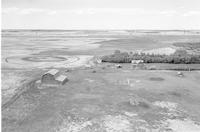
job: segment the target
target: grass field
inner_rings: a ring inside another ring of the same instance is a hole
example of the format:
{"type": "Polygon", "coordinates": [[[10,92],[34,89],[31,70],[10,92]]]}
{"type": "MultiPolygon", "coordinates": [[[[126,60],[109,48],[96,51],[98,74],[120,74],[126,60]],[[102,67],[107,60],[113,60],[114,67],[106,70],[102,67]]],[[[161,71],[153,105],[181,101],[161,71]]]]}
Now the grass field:
{"type": "Polygon", "coordinates": [[[7,132],[36,132],[40,131],[45,132],[106,132],[158,131],[163,132],[169,131],[176,132],[182,132],[182,130],[192,131],[196,132],[200,131],[200,114],[199,110],[200,94],[199,82],[200,78],[199,65],[156,64],[146,64],[146,66],[155,70],[134,70],[130,64],[122,64],[122,68],[116,68],[115,64],[108,63],[94,64],[95,58],[103,55],[113,53],[114,50],[119,49],[122,51],[147,50],[153,51],[159,48],[163,48],[170,47],[175,49],[180,47],[172,45],[177,42],[185,42],[200,41],[199,34],[194,33],[185,35],[179,31],[144,31],[77,31],[26,31],[4,31],[2,36],[2,93],[3,91],[2,100],[2,131],[7,132]],[[40,79],[42,74],[53,68],[60,70],[61,73],[67,76],[69,80],[65,85],[51,86],[41,85],[35,82],[40,79]],[[177,76],[176,67],[195,69],[195,71],[182,71],[184,76],[177,76]]]}
{"type": "Polygon", "coordinates": [[[185,124],[189,125],[189,129],[193,129],[199,130],[199,126],[195,124],[200,121],[199,104],[200,98],[199,91],[200,93],[199,84],[200,74],[198,71],[190,72],[184,72],[184,77],[177,76],[175,71],[153,71],[133,70],[124,65],[120,70],[106,64],[104,65],[96,66],[95,68],[89,69],[75,70],[68,73],[67,74],[70,80],[66,85],[57,87],[40,87],[40,90],[36,87],[32,87],[11,105],[9,109],[3,111],[3,122],[2,127],[4,131],[62,131],[95,131],[140,131],[144,130],[153,131],[159,130],[162,131],[173,130],[173,123],[179,123],[183,128],[185,124]],[[138,104],[130,103],[130,99],[140,103],[138,104]]]}

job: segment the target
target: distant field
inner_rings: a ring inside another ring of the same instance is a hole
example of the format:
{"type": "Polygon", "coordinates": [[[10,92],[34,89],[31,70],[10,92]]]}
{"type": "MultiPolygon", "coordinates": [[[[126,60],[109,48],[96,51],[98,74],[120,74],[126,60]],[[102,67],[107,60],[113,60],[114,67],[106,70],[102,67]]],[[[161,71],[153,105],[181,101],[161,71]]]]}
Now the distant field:
{"type": "Polygon", "coordinates": [[[188,51],[189,53],[196,54],[200,54],[200,41],[198,42],[184,42],[174,43],[173,45],[177,47],[179,47],[183,49],[188,51]]]}
{"type": "Polygon", "coordinates": [[[160,44],[156,41],[152,39],[144,37],[134,37],[132,38],[116,39],[103,41],[99,42],[96,43],[101,44],[102,44],[102,47],[106,48],[115,47],[119,49],[125,49],[130,50],[141,49],[150,48],[157,47],[155,46],[160,44]]]}
{"type": "Polygon", "coordinates": [[[93,43],[96,44],[101,44],[100,48],[105,49],[116,49],[132,51],[135,50],[145,50],[159,48],[167,47],[172,46],[177,46],[172,44],[179,42],[187,42],[200,41],[200,37],[197,35],[159,35],[150,35],[130,36],[132,35],[122,38],[114,38],[110,40],[106,40],[93,43]]]}

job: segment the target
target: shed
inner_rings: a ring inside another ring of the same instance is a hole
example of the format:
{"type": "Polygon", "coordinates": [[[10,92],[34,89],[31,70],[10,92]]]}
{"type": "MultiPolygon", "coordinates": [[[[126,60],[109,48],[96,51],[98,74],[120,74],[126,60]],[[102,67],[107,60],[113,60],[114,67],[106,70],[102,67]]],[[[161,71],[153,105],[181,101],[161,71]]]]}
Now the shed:
{"type": "Polygon", "coordinates": [[[54,79],[56,80],[58,84],[60,84],[64,85],[68,80],[67,76],[63,75],[60,75],[54,79]]]}
{"type": "Polygon", "coordinates": [[[60,72],[56,69],[52,69],[42,75],[41,82],[44,83],[51,84],[55,84],[56,82],[55,83],[55,78],[58,74],[60,72]]]}

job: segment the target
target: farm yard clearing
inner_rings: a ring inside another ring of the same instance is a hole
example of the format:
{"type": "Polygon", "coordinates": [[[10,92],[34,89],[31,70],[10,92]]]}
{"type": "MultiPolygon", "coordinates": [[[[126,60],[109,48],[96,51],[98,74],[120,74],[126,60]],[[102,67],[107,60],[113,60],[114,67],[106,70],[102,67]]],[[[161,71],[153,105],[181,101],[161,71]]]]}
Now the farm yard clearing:
{"type": "MultiPolygon", "coordinates": [[[[159,131],[163,132],[167,131],[178,132],[179,127],[186,127],[182,130],[187,130],[200,131],[200,114],[199,110],[200,94],[200,83],[198,80],[200,79],[199,64],[163,64],[146,64],[147,67],[154,67],[155,69],[149,70],[133,69],[131,64],[120,64],[120,68],[116,68],[115,64],[109,63],[95,63],[93,57],[102,55],[113,52],[113,49],[128,49],[128,47],[137,47],[136,42],[135,45],[131,43],[134,37],[129,41],[119,41],[126,43],[123,48],[123,43],[115,46],[115,42],[107,48],[105,41],[120,39],[119,37],[127,38],[121,35],[117,36],[113,33],[99,35],[97,31],[95,36],[90,35],[86,36],[87,40],[87,45],[92,45],[99,41],[103,40],[103,44],[88,48],[83,49],[84,45],[78,50],[78,41],[74,49],[72,45],[68,46],[67,45],[71,37],[66,38],[61,48],[53,51],[57,41],[44,40],[47,45],[43,51],[27,52],[28,49],[21,47],[25,52],[9,55],[4,52],[2,59],[2,80],[3,84],[2,88],[3,92],[3,103],[8,105],[2,109],[2,131],[24,132],[31,131],[53,131],[62,132],[66,131],[73,132],[91,132],[96,131],[119,132],[123,131],[127,132],[138,131],[159,131]],[[57,69],[62,75],[66,75],[70,80],[63,85],[51,86],[37,86],[36,81],[40,80],[43,74],[47,71],[52,69],[57,69]],[[176,65],[178,68],[183,67],[197,68],[196,70],[186,71],[180,71],[185,76],[181,77],[177,76],[176,65]],[[15,95],[23,89],[24,91],[14,98],[10,96],[15,95]],[[53,47],[48,48],[48,44],[53,47]],[[71,47],[73,49],[67,50],[71,47]],[[91,42],[89,38],[92,38],[91,42]]],[[[164,40],[191,39],[192,41],[192,36],[166,36],[164,35],[160,38],[156,35],[151,38],[158,43],[153,48],[161,48],[159,44],[164,37],[169,38],[164,40]]],[[[134,40],[148,45],[148,41],[139,40],[148,37],[148,40],[152,37],[144,35],[134,40]]],[[[3,38],[3,49],[8,50],[6,44],[11,41],[7,38],[3,38]]],[[[163,47],[168,47],[174,43],[167,43],[162,40],[163,47]]],[[[81,42],[80,36],[74,36],[73,41],[77,38],[81,42]]],[[[34,38],[28,38],[34,41],[40,41],[34,38]]],[[[195,35],[193,39],[198,39],[195,35]]]]}

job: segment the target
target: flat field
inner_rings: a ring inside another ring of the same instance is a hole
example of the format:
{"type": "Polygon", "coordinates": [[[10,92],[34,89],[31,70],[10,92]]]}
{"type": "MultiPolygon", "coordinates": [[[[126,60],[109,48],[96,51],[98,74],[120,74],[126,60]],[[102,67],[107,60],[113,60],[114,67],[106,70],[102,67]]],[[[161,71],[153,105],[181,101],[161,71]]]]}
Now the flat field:
{"type": "Polygon", "coordinates": [[[177,132],[188,131],[196,132],[200,131],[200,104],[200,71],[198,71],[199,64],[195,65],[181,65],[181,67],[189,67],[198,69],[194,71],[182,71],[183,76],[178,76],[176,70],[165,70],[168,68],[172,68],[180,67],[180,65],[158,64],[150,64],[150,66],[156,65],[161,70],[134,70],[130,64],[122,64],[122,68],[117,69],[114,64],[104,63],[96,64],[93,57],[98,57],[102,55],[109,54],[114,50],[119,49],[123,51],[136,51],[134,50],[152,51],[169,48],[175,49],[180,48],[173,43],[182,42],[200,42],[199,34],[178,32],[156,31],[86,31],[20,31],[2,31],[2,97],[3,101],[2,108],[2,130],[5,132],[36,132],[40,131],[45,132],[96,132],[100,132],[104,131],[108,132],[159,131],[163,132],[168,131],[177,132]],[[65,85],[51,86],[40,85],[36,83],[46,71],[53,68],[60,70],[60,73],[66,75],[69,80],[65,85]]]}

